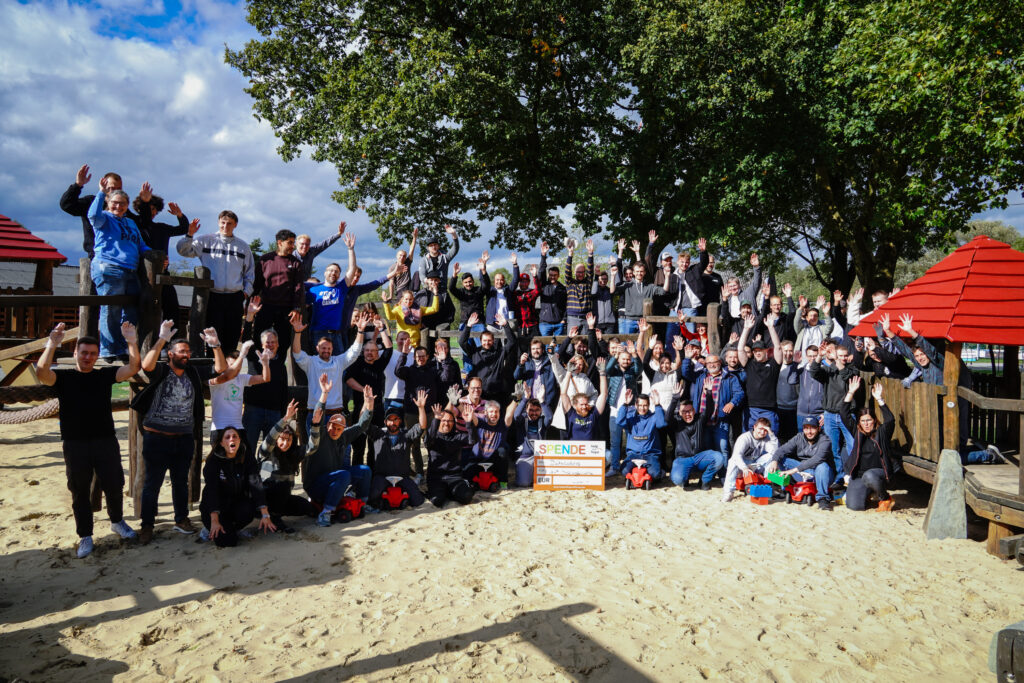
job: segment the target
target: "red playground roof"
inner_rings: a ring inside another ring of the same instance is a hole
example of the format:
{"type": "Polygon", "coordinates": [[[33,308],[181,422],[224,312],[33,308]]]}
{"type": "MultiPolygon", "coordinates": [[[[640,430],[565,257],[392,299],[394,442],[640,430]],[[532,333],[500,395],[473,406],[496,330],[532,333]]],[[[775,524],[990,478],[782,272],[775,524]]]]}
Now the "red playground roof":
{"type": "Polygon", "coordinates": [[[867,316],[850,332],[851,336],[875,336],[873,326],[883,312],[890,315],[890,328],[896,331],[899,323],[898,316],[905,313],[913,315],[913,330],[927,338],[942,338],[955,342],[970,342],[1003,345],[1024,345],[1024,254],[1003,243],[985,236],[979,236],[956,250],[867,316]]]}
{"type": "Polygon", "coordinates": [[[65,262],[67,258],[50,245],[41,239],[33,235],[24,227],[16,221],[0,213],[0,261],[27,261],[31,262],[46,261],[65,262]]]}

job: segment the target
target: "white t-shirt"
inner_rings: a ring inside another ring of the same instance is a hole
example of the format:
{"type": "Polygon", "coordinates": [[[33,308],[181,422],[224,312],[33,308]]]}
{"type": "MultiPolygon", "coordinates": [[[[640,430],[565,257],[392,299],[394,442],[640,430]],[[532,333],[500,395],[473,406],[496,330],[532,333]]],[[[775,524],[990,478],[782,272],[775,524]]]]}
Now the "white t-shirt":
{"type": "Polygon", "coordinates": [[[242,429],[242,423],[243,389],[247,386],[252,375],[243,373],[239,373],[235,378],[222,384],[210,386],[212,421],[212,429],[217,430],[233,427],[237,429],[242,429]]]}

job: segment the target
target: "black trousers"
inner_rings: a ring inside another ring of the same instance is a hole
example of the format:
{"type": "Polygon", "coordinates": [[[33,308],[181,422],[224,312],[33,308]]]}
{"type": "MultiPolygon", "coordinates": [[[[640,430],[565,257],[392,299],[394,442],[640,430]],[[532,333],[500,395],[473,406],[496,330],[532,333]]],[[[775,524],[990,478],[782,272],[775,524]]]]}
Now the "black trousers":
{"type": "MultiPolygon", "coordinates": [[[[238,539],[238,532],[249,524],[256,517],[257,509],[252,499],[242,497],[236,500],[224,501],[222,508],[219,512],[219,523],[223,528],[223,532],[213,539],[217,547],[233,547],[237,545],[238,539]]],[[[209,510],[201,505],[200,510],[203,523],[207,530],[211,528],[212,518],[209,510]]]]}
{"type": "Polygon", "coordinates": [[[207,325],[216,330],[225,355],[229,355],[237,349],[242,330],[244,291],[230,293],[210,292],[207,325]]]}
{"type": "Polygon", "coordinates": [[[288,319],[292,309],[286,306],[275,306],[264,303],[261,309],[256,315],[253,327],[254,333],[259,334],[271,327],[277,332],[279,341],[279,348],[288,350],[291,346],[292,334],[293,330],[288,319]]]}
{"type": "Polygon", "coordinates": [[[859,477],[851,478],[845,497],[845,506],[851,510],[861,511],[866,509],[868,494],[873,492],[879,501],[886,500],[890,497],[887,488],[887,482],[884,470],[880,468],[872,468],[862,472],[859,477]]]}
{"type": "MultiPolygon", "coordinates": [[[[371,480],[369,495],[369,504],[379,509],[383,509],[382,498],[383,493],[392,485],[384,475],[374,475],[371,480]]],[[[413,480],[407,477],[403,477],[397,484],[403,491],[409,495],[409,506],[416,507],[422,505],[425,500],[424,496],[413,480]]]]}
{"type": "Polygon", "coordinates": [[[440,507],[449,499],[455,500],[461,504],[467,504],[472,501],[475,494],[475,490],[470,483],[462,477],[427,476],[427,496],[435,506],[440,507]]]}
{"type": "Polygon", "coordinates": [[[79,538],[93,535],[93,514],[91,500],[91,484],[95,473],[105,496],[110,520],[114,523],[123,520],[123,491],[125,479],[120,456],[119,444],[115,436],[91,439],[69,440],[63,441],[63,453],[66,465],[67,485],[72,497],[72,507],[79,538]]]}
{"type": "Polygon", "coordinates": [[[292,485],[287,482],[268,480],[264,481],[264,490],[269,514],[276,518],[287,516],[310,517],[314,516],[314,508],[308,499],[292,493],[292,485]]]}

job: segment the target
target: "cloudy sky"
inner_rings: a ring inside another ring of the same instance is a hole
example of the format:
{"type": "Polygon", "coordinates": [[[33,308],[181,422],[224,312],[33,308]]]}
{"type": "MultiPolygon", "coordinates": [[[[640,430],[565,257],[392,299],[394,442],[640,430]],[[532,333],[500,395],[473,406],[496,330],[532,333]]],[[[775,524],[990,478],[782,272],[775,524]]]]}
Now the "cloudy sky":
{"type": "MultiPolygon", "coordinates": [[[[7,26],[0,49],[0,214],[9,215],[58,248],[74,264],[82,254],[80,222],[59,210],[58,200],[84,162],[97,172],[87,189],[92,194],[100,175],[107,170],[119,171],[133,197],[141,181],[150,180],[159,195],[179,203],[189,216],[201,218],[204,232],[215,230],[217,212],[228,207],[241,216],[237,234],[247,239],[259,236],[267,243],[281,226],[318,237],[331,234],[342,219],[357,236],[358,258],[371,274],[392,260],[394,252],[380,243],[365,214],[348,212],[330,198],[337,185],[334,168],[302,159],[286,164],[275,154],[276,140],[268,125],[255,121],[243,78],[223,62],[225,45],[236,48],[257,35],[245,21],[245,4],[208,0],[110,0],[103,2],[11,2],[0,2],[0,25],[7,26]]],[[[1024,231],[1024,200],[1017,194],[1010,209],[982,215],[1003,220],[1024,231]]],[[[487,247],[482,240],[464,247],[461,261],[487,247]]],[[[318,260],[344,258],[344,247],[339,243],[318,260]]],[[[491,259],[499,266],[508,264],[503,252],[491,259]]]]}

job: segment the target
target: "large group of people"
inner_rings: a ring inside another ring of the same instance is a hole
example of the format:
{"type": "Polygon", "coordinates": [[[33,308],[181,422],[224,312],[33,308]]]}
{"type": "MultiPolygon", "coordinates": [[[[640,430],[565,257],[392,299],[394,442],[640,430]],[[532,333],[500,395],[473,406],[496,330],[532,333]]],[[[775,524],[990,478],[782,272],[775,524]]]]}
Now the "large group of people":
{"type": "MultiPolygon", "coordinates": [[[[106,496],[112,529],[123,538],[153,540],[160,489],[170,474],[175,531],[231,547],[254,520],[262,531],[291,532],[290,519],[309,517],[321,526],[394,505],[470,503],[479,490],[532,486],[536,441],[547,439],[605,441],[608,480],[645,468],[652,481],[708,490],[722,479],[722,502],[734,500],[740,477],[755,472],[814,482],[818,507],[828,511],[842,491],[849,509],[893,509],[889,487],[901,464],[890,443],[894,422],[879,382],[866,392],[861,375],[942,383],[942,358],[903,314],[897,335],[884,315],[875,336],[855,339],[848,334],[860,320],[864,291],[810,301],[762,274],[757,254],[750,254],[751,280],[720,277],[705,239],[697,240],[695,253],[657,252],[658,235],[651,230],[644,254],[639,241],[620,239],[606,267],[595,264],[595,242],[566,242],[565,272],[550,263],[551,245],[540,243],[540,263],[521,272],[517,255],[511,253],[512,277],[488,273],[489,252],[480,253],[473,270],[460,267],[458,235],[450,225],[428,239],[416,266],[418,232],[381,277],[363,283],[353,236],[343,221],[325,241],[279,229],[272,249],[256,258],[235,231],[240,219],[229,209],[219,213],[216,233],[199,235],[200,223],[169,203],[176,225],[155,222],[164,203],[146,183],[132,203],[116,173],[103,175],[96,196],[81,197],[90,169],[83,165],[60,205],[81,220],[97,293],[136,294],[140,259],[147,250],[175,250],[209,268],[213,284],[201,350],[176,333],[176,311],[169,311],[145,357],[140,356],[133,306],[103,306],[98,339],[82,335],[75,341],[74,368],[51,369],[64,337],[63,324],[53,330],[36,368],[40,382],[55,386],[80,558],[93,551],[90,486],[95,473],[106,496]],[[145,468],[138,533],[122,519],[123,472],[110,407],[111,386],[144,372],[146,386],[131,403],[138,416],[145,468]],[[198,449],[209,437],[198,530],[189,518],[188,479],[198,449]],[[322,281],[312,277],[314,258],[342,238],[348,261],[325,266],[322,281]],[[288,398],[288,357],[295,362],[294,382],[308,386],[304,405],[288,398]],[[724,348],[713,349],[709,325],[716,325],[724,348]],[[704,317],[711,303],[721,305],[718,322],[704,317]],[[209,391],[212,419],[207,435],[204,394],[209,391]],[[452,357],[451,337],[461,350],[462,366],[452,357]],[[380,289],[380,305],[359,298],[380,289]],[[437,334],[457,326],[457,336],[437,334]]],[[[964,462],[988,462],[999,456],[996,448],[965,448],[964,462]]],[[[871,303],[882,306],[890,294],[875,291],[871,303]]]]}

